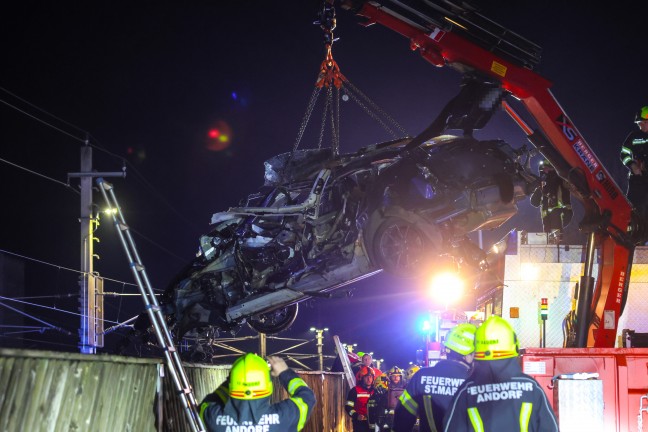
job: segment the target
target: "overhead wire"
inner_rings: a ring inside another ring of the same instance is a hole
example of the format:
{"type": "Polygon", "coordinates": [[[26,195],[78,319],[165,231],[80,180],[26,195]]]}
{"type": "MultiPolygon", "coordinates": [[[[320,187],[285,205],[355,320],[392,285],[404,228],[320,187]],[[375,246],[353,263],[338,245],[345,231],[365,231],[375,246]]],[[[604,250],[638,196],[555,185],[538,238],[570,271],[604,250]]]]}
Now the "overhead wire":
{"type": "MultiPolygon", "coordinates": [[[[85,139],[70,133],[2,99],[0,101],[11,108],[57,131],[75,140],[83,143],[120,160],[123,166],[128,165],[135,175],[134,178],[138,179],[151,194],[159,200],[165,207],[169,209],[184,223],[191,228],[195,228],[195,224],[183,215],[173,206],[169,202],[160,191],[158,191],[134,165],[124,157],[118,155],[108,150],[99,144],[99,140],[83,129],[67,121],[32,103],[3,87],[0,87],[0,90],[10,95],[21,102],[38,111],[85,135],[85,139]]],[[[69,184],[49,177],[45,175],[21,166],[13,162],[0,158],[0,161],[35,175],[62,185],[80,195],[80,192],[69,184]]],[[[136,234],[160,250],[176,259],[186,262],[186,258],[181,257],[136,230],[131,230],[136,234]]]]}
{"type": "Polygon", "coordinates": [[[64,186],[79,195],[80,195],[80,192],[72,187],[69,183],[65,183],[37,172],[2,158],[0,158],[0,161],[30,173],[46,179],[56,183],[64,186]]]}
{"type": "MultiPolygon", "coordinates": [[[[80,274],[81,275],[86,275],[87,273],[80,270],[74,269],[51,263],[41,260],[23,255],[3,249],[0,249],[0,253],[10,255],[41,264],[47,265],[59,269],[61,269],[80,274]]],[[[130,285],[136,287],[137,285],[133,283],[124,282],[117,279],[113,279],[108,277],[100,276],[103,280],[107,281],[116,282],[125,285],[130,285]]],[[[157,289],[161,292],[162,290],[157,289]]]]}

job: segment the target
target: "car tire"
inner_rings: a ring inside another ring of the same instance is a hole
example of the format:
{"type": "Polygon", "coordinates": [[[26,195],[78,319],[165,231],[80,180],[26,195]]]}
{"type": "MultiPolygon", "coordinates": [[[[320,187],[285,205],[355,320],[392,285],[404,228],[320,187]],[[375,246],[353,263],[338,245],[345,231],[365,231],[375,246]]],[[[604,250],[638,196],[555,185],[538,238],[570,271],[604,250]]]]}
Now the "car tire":
{"type": "Polygon", "coordinates": [[[278,333],[290,327],[296,319],[298,312],[298,304],[295,303],[284,308],[269,312],[253,316],[248,319],[248,325],[257,332],[267,334],[273,334],[278,333]]]}
{"type": "Polygon", "coordinates": [[[418,277],[424,272],[423,266],[426,260],[428,241],[423,232],[412,223],[402,218],[393,216],[385,219],[377,229],[373,241],[373,256],[378,266],[387,272],[402,277],[418,277]]]}

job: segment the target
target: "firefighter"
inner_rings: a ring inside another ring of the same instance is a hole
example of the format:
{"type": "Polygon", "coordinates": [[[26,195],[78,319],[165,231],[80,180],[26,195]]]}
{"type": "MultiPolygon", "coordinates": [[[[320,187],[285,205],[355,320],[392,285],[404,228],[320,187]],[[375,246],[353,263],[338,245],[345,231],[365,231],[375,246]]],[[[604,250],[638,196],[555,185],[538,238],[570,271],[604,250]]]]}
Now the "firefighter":
{"type": "Polygon", "coordinates": [[[248,353],[239,357],[232,366],[228,379],[213,392],[205,397],[200,406],[200,415],[209,431],[223,431],[238,430],[238,425],[244,428],[258,426],[255,430],[274,431],[278,432],[302,430],[316,402],[314,393],[298,375],[288,367],[283,359],[270,355],[267,362],[256,354],[248,353]],[[277,377],[291,397],[275,404],[270,403],[273,387],[271,376],[277,377]]]}
{"type": "Polygon", "coordinates": [[[397,404],[398,400],[404,389],[403,372],[398,366],[394,366],[387,372],[376,378],[374,386],[374,392],[368,402],[368,419],[371,428],[378,428],[378,430],[391,430],[393,422],[394,411],[397,404]]]}
{"type": "Polygon", "coordinates": [[[540,186],[531,194],[530,203],[535,207],[540,207],[543,227],[543,231],[548,234],[548,239],[550,243],[560,244],[564,228],[569,224],[572,218],[573,214],[571,203],[571,194],[566,183],[557,173],[552,165],[546,160],[542,160],[539,165],[539,173],[541,181],[540,186]]]}
{"type": "Polygon", "coordinates": [[[405,383],[403,377],[403,370],[397,366],[393,366],[388,372],[389,384],[389,389],[399,389],[405,387],[405,383]]]}
{"type": "Polygon", "coordinates": [[[374,391],[367,404],[367,414],[370,430],[381,430],[389,428],[387,420],[388,411],[387,404],[387,400],[389,389],[389,380],[388,373],[384,373],[377,377],[374,382],[374,391]]]}
{"type": "Polygon", "coordinates": [[[444,432],[481,431],[503,431],[558,432],[558,426],[555,415],[543,390],[532,377],[523,373],[518,357],[519,345],[517,337],[510,324],[500,316],[490,316],[477,330],[475,336],[475,355],[474,370],[472,374],[457,391],[444,420],[444,432]]]}
{"type": "Polygon", "coordinates": [[[373,387],[375,376],[374,370],[370,367],[362,366],[358,373],[358,378],[356,382],[356,386],[351,389],[348,393],[345,408],[347,414],[351,417],[353,426],[353,432],[369,432],[370,428],[368,420],[367,404],[374,391],[373,387]]]}
{"type": "Polygon", "coordinates": [[[634,130],[628,134],[623,143],[621,149],[621,160],[628,170],[628,179],[627,198],[635,208],[644,220],[648,219],[648,127],[648,106],[643,106],[635,115],[635,122],[640,130],[634,130]]]}
{"type": "Polygon", "coordinates": [[[356,374],[356,382],[358,382],[360,373],[363,367],[368,367],[372,369],[374,373],[374,377],[378,377],[378,376],[382,375],[382,371],[373,365],[373,358],[371,353],[358,352],[358,354],[361,359],[361,361],[357,369],[356,374]]]}
{"type": "Polygon", "coordinates": [[[445,343],[446,359],[441,360],[434,366],[420,369],[409,382],[400,398],[400,402],[396,408],[394,418],[393,431],[398,432],[411,431],[418,416],[420,423],[420,431],[425,432],[441,430],[445,413],[451,403],[453,396],[459,387],[470,374],[475,348],[474,342],[476,327],[468,322],[457,325],[448,332],[445,343]]]}

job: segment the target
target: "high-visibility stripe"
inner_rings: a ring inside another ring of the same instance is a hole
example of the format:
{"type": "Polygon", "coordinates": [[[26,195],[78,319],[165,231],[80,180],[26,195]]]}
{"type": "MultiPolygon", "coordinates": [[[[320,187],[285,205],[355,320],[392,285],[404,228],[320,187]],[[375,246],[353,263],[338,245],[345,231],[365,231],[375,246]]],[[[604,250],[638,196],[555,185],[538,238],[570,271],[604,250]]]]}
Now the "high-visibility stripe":
{"type": "Polygon", "coordinates": [[[230,397],[238,399],[257,399],[270,396],[273,393],[269,390],[264,390],[260,391],[230,391],[230,397]]]}
{"type": "Polygon", "coordinates": [[[205,421],[204,416],[204,412],[209,405],[209,403],[207,402],[201,404],[200,409],[199,415],[203,422],[205,421]]]}
{"type": "Polygon", "coordinates": [[[304,402],[302,398],[296,397],[289,398],[295,403],[299,411],[299,419],[297,427],[297,431],[302,430],[304,426],[307,419],[308,411],[308,405],[304,402]]]}
{"type": "Polygon", "coordinates": [[[290,396],[294,395],[295,391],[299,388],[303,386],[307,386],[307,385],[303,380],[303,379],[296,377],[298,378],[293,378],[288,384],[287,388],[290,396]]]}
{"type": "Polygon", "coordinates": [[[622,159],[622,164],[625,165],[632,160],[632,157],[630,156],[628,156],[622,159]]]}
{"type": "Polygon", "coordinates": [[[218,397],[224,402],[222,403],[226,403],[229,397],[229,395],[227,391],[224,386],[217,388],[217,390],[215,392],[218,397]]]}
{"type": "Polygon", "coordinates": [[[424,395],[423,398],[423,402],[425,413],[430,429],[431,432],[437,432],[436,425],[434,421],[432,404],[431,401],[432,399],[430,395],[424,395]]]}
{"type": "Polygon", "coordinates": [[[355,406],[355,403],[352,401],[347,401],[346,405],[349,406],[353,406],[351,407],[355,406]]]}
{"type": "Polygon", "coordinates": [[[407,391],[406,389],[401,395],[399,399],[404,408],[411,414],[415,416],[417,415],[418,407],[418,403],[411,397],[407,391]]]}
{"type": "Polygon", "coordinates": [[[472,407],[467,409],[470,420],[472,425],[475,432],[484,432],[484,429],[483,422],[476,407],[472,407]]]}
{"type": "Polygon", "coordinates": [[[529,402],[523,402],[521,407],[519,419],[520,428],[520,432],[528,432],[528,430],[531,414],[532,414],[533,404],[529,402]]]}
{"type": "Polygon", "coordinates": [[[624,146],[624,147],[621,148],[621,153],[624,154],[632,155],[632,150],[629,148],[624,146]]]}

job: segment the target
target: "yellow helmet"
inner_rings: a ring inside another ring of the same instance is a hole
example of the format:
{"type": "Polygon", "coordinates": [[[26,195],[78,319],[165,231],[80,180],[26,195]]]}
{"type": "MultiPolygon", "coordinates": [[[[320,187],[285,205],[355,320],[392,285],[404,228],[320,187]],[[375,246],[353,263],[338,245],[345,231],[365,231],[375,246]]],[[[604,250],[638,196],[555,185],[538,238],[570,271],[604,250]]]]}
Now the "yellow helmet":
{"type": "Polygon", "coordinates": [[[637,123],[643,121],[648,120],[648,106],[644,106],[637,111],[635,115],[635,122],[637,123]]]}
{"type": "Polygon", "coordinates": [[[519,349],[519,343],[516,335],[510,324],[504,319],[498,316],[493,315],[486,320],[477,330],[475,334],[475,360],[483,361],[486,360],[496,360],[517,357],[519,349]]]}
{"type": "Polygon", "coordinates": [[[469,354],[475,351],[475,335],[477,328],[473,324],[467,323],[463,323],[455,326],[447,334],[445,342],[445,347],[464,356],[469,354]]]}
{"type": "Polygon", "coordinates": [[[406,370],[405,374],[405,378],[409,381],[413,376],[420,368],[418,365],[414,364],[411,364],[406,370]]]}
{"type": "Polygon", "coordinates": [[[389,381],[387,374],[388,373],[383,373],[375,379],[374,386],[377,389],[388,389],[389,381]]]}
{"type": "Polygon", "coordinates": [[[269,397],[273,391],[273,386],[270,374],[270,369],[267,362],[259,356],[251,353],[247,353],[237,359],[234,363],[230,372],[229,383],[229,393],[231,398],[238,399],[244,399],[248,400],[269,397]]]}
{"type": "Polygon", "coordinates": [[[402,376],[403,374],[403,373],[402,369],[397,366],[393,366],[388,372],[388,376],[390,377],[395,375],[399,375],[402,376]]]}

